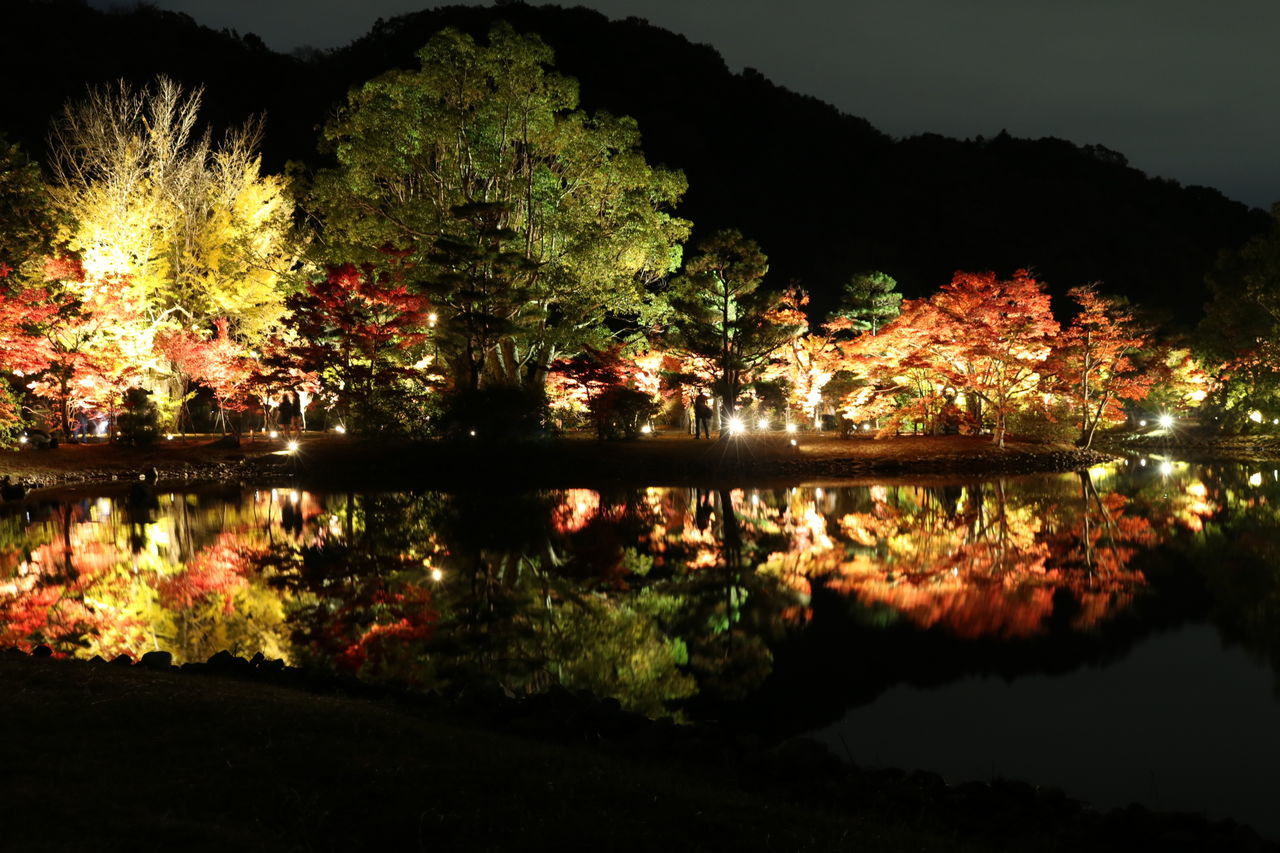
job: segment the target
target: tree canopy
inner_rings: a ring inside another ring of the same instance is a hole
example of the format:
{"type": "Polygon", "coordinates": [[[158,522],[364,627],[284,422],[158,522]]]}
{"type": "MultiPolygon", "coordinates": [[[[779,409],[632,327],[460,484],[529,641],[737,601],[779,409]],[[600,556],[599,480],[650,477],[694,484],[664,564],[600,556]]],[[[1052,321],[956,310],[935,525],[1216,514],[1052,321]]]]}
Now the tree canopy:
{"type": "Polygon", "coordinates": [[[419,69],[383,74],[351,94],[347,106],[324,129],[324,142],[336,165],[317,174],[310,204],[324,221],[325,254],[333,261],[376,261],[381,250],[403,253],[416,287],[440,305],[441,339],[455,338],[459,346],[442,356],[452,361],[453,374],[468,384],[540,384],[552,361],[600,339],[604,321],[613,315],[641,313],[646,304],[646,286],[676,269],[689,224],[669,212],[686,190],[682,174],[648,165],[639,149],[639,132],[634,120],[577,111],[577,83],[546,69],[554,57],[541,39],[498,24],[484,45],[453,29],[440,32],[418,53],[419,69]]]}

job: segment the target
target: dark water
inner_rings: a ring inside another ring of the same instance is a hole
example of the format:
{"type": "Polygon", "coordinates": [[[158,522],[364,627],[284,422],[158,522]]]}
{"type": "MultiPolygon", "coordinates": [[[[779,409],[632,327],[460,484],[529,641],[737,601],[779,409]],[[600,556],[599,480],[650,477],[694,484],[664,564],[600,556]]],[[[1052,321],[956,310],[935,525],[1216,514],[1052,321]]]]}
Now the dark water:
{"type": "Polygon", "coordinates": [[[47,644],[60,654],[82,658],[169,650],[178,661],[203,660],[221,649],[432,689],[493,682],[515,696],[558,684],[611,697],[647,715],[716,720],[776,737],[810,730],[862,764],[927,768],[953,779],[1023,778],[1107,805],[1132,801],[1236,817],[1280,838],[1280,818],[1270,812],[1280,786],[1280,472],[1267,466],[1194,466],[1152,458],[1071,474],[964,483],[943,481],[755,490],[621,489],[614,492],[323,494],[275,490],[123,495],[66,503],[8,505],[0,517],[0,646],[47,644]]]}

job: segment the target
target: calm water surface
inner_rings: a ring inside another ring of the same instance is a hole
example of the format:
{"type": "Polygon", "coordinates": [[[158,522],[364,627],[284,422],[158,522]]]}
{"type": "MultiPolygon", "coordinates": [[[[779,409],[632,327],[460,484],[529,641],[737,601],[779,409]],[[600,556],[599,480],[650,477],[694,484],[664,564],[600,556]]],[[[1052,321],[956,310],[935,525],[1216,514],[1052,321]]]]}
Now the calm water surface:
{"type": "Polygon", "coordinates": [[[73,502],[9,504],[0,516],[0,647],[46,644],[62,655],[84,658],[169,650],[178,661],[203,660],[220,649],[428,688],[491,682],[516,695],[561,685],[615,698],[649,715],[715,719],[776,736],[811,730],[861,764],[926,768],[955,780],[1004,776],[1053,785],[1106,806],[1132,801],[1236,817],[1280,838],[1272,805],[1280,788],[1280,472],[1267,466],[1201,466],[1150,458],[1069,474],[975,482],[888,482],[849,486],[716,490],[649,488],[590,491],[334,494],[254,489],[181,494],[136,492],[73,502]]]}

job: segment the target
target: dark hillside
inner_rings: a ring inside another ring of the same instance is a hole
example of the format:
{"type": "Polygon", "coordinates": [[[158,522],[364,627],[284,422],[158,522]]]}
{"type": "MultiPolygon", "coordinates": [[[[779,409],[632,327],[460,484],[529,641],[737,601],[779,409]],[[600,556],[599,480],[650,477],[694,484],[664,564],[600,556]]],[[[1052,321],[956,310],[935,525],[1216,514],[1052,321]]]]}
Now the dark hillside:
{"type": "Polygon", "coordinates": [[[583,106],[633,116],[640,122],[649,159],[685,170],[691,187],[682,211],[703,231],[733,225],[758,240],[770,256],[775,286],[797,278],[814,292],[816,309],[826,309],[846,277],[860,269],[881,268],[897,277],[908,296],[930,292],[957,270],[1033,268],[1058,292],[1090,280],[1192,322],[1206,299],[1203,278],[1220,249],[1237,246],[1267,225],[1267,217],[1208,189],[1148,178],[1114,152],[1053,139],[1025,140],[1006,136],[964,141],[929,135],[894,141],[864,120],[775,85],[751,69],[734,75],[715,50],[636,19],[612,21],[592,10],[504,4],[496,8],[446,7],[385,20],[344,49],[300,59],[269,52],[255,36],[209,30],[182,15],[143,8],[126,14],[102,14],[70,1],[9,0],[0,7],[0,32],[6,33],[0,71],[7,95],[0,128],[38,158],[50,116],[87,84],[124,77],[142,82],[161,71],[189,83],[205,82],[210,120],[218,127],[263,110],[268,113],[267,166],[279,170],[289,158],[315,162],[316,129],[346,90],[392,67],[414,65],[414,53],[434,31],[452,25],[481,36],[500,17],[522,30],[538,32],[556,50],[558,69],[580,81],[583,106]]]}

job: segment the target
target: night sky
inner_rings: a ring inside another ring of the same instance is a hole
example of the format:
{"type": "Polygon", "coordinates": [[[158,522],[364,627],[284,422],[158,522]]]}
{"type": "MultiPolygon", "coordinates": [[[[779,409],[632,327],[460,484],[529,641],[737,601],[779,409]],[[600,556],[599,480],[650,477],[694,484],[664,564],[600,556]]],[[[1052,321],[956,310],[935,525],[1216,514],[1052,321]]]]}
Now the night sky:
{"type": "MultiPolygon", "coordinates": [[[[1229,196],[1263,208],[1280,199],[1280,113],[1275,110],[1275,87],[1280,78],[1280,54],[1273,41],[1280,28],[1280,4],[1266,0],[1078,0],[1069,4],[1032,0],[791,0],[592,0],[583,4],[615,18],[636,16],[716,48],[734,70],[752,66],[780,85],[820,98],[897,136],[934,132],[961,137],[997,134],[1002,128],[1019,137],[1057,136],[1082,144],[1100,144],[1124,153],[1133,165],[1153,175],[1217,187],[1229,196]]],[[[204,25],[256,33],[276,50],[340,46],[365,33],[375,20],[425,8],[422,0],[151,0],[154,6],[187,13],[204,25]]],[[[111,9],[119,0],[89,0],[91,5],[111,9]]]]}

